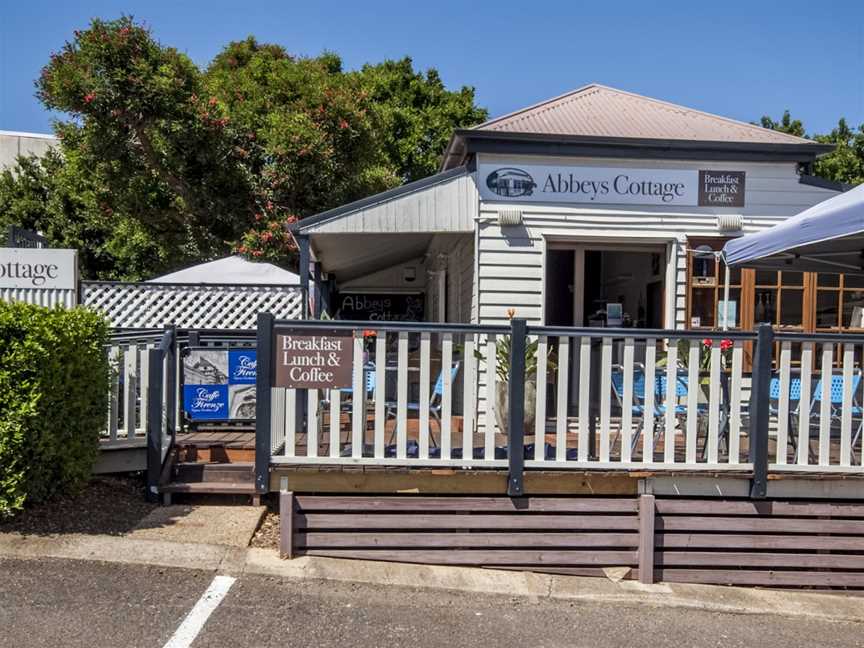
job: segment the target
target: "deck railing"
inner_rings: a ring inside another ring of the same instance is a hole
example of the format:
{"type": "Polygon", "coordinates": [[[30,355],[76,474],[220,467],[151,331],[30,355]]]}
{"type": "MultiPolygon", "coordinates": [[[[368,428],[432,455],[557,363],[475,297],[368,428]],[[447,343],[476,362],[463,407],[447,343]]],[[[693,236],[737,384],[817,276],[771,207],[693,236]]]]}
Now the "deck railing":
{"type": "Polygon", "coordinates": [[[776,368],[768,388],[772,426],[776,433],[769,455],[770,469],[774,471],[845,472],[862,472],[861,457],[862,428],[864,424],[864,401],[862,397],[862,353],[864,349],[864,334],[842,334],[814,335],[787,333],[776,333],[774,339],[777,351],[776,368]]]}
{"type": "Polygon", "coordinates": [[[756,334],[659,330],[528,327],[528,340],[536,340],[537,375],[526,375],[526,384],[536,383],[534,439],[554,431],[553,443],[535,443],[527,467],[601,468],[622,469],[750,470],[746,455],[748,428],[740,416],[745,408],[744,344],[755,341],[756,334]],[[555,410],[549,411],[547,389],[555,389],[555,410]]]}
{"type": "MultiPolygon", "coordinates": [[[[137,447],[145,447],[148,428],[147,410],[150,399],[149,383],[151,364],[148,351],[158,348],[166,329],[140,329],[115,332],[106,351],[111,369],[111,378],[108,409],[105,428],[100,439],[102,449],[137,447]]],[[[172,366],[164,368],[165,381],[169,382],[169,372],[174,375],[171,382],[174,395],[172,399],[173,414],[171,418],[175,434],[183,424],[182,403],[182,359],[184,347],[250,347],[255,345],[255,331],[215,329],[171,329],[174,333],[174,348],[170,356],[172,366]]]]}
{"type": "MultiPolygon", "coordinates": [[[[508,326],[405,323],[278,321],[262,314],[258,331],[259,361],[258,421],[259,467],[275,464],[344,464],[422,466],[507,467],[512,473],[527,468],[727,472],[751,476],[755,494],[764,494],[768,471],[861,472],[861,432],[864,425],[861,372],[864,335],[807,335],[773,332],[768,324],[750,332],[531,327],[516,319],[508,326]],[[351,386],[326,390],[273,388],[273,346],[276,333],[301,330],[350,332],[352,351],[351,386]]],[[[267,480],[262,471],[259,487],[267,480]]]]}
{"type": "Polygon", "coordinates": [[[267,428],[267,456],[277,463],[323,463],[486,466],[507,467],[507,461],[495,421],[497,348],[510,332],[507,326],[429,325],[420,323],[311,321],[298,325],[292,322],[277,322],[269,334],[259,328],[259,375],[267,376],[271,353],[262,350],[264,344],[272,344],[273,336],[283,330],[347,331],[352,335],[352,386],[325,390],[263,388],[266,393],[259,392],[259,435],[267,428]]]}

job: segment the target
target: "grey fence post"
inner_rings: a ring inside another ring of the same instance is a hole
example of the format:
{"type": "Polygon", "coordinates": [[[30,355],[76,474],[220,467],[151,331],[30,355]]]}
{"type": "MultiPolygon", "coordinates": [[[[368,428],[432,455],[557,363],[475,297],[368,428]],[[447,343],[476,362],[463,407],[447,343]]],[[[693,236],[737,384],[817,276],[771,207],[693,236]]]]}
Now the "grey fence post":
{"type": "Polygon", "coordinates": [[[508,381],[508,455],[509,471],[507,493],[509,497],[521,497],[524,493],[524,423],[526,364],[527,328],[526,320],[513,318],[511,322],[510,365],[510,373],[508,381]]]}
{"type": "Polygon", "coordinates": [[[654,584],[656,510],[654,494],[639,494],[638,506],[639,514],[638,567],[639,581],[644,584],[654,584]]]}
{"type": "Polygon", "coordinates": [[[166,415],[167,429],[171,435],[171,444],[173,445],[176,439],[177,415],[177,367],[179,346],[177,340],[177,329],[175,325],[171,325],[168,327],[171,337],[171,342],[168,353],[168,373],[164,377],[166,387],[165,392],[167,397],[166,408],[166,415]]]}
{"type": "Polygon", "coordinates": [[[147,483],[146,496],[147,500],[153,502],[158,501],[158,489],[162,466],[162,395],[163,373],[163,352],[158,349],[151,349],[147,350],[148,358],[148,373],[147,390],[148,396],[146,405],[147,427],[147,483]]]}
{"type": "Polygon", "coordinates": [[[310,244],[308,236],[302,235],[295,235],[297,241],[299,250],[299,275],[303,296],[302,315],[302,319],[309,319],[309,306],[310,290],[309,286],[310,244]]]}
{"type": "Polygon", "coordinates": [[[272,313],[259,313],[257,320],[257,344],[256,410],[255,473],[255,484],[257,493],[266,493],[269,489],[269,469],[271,454],[271,387],[273,383],[274,339],[274,319],[272,313]]]}
{"type": "Polygon", "coordinates": [[[769,408],[770,386],[772,367],[773,327],[769,324],[763,323],[758,326],[756,346],[754,352],[750,404],[749,449],[749,458],[753,466],[753,477],[751,482],[750,497],[756,499],[764,499],[767,493],[769,424],[770,414],[769,408]]]}

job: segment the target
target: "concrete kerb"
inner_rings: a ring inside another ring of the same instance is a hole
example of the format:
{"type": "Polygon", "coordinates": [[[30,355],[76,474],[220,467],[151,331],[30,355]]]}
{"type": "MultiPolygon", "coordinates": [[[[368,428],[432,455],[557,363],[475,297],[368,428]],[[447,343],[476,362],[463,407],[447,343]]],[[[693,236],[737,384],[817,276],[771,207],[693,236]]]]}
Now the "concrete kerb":
{"type": "Polygon", "coordinates": [[[96,536],[76,535],[52,537],[37,537],[9,533],[0,535],[0,557],[23,559],[51,558],[151,565],[174,568],[190,568],[241,576],[245,574],[306,580],[321,580],[523,597],[538,600],[546,598],[594,603],[612,603],[685,608],[736,614],[770,614],[864,623],[864,606],[860,597],[813,593],[683,584],[644,585],[631,581],[616,582],[599,578],[550,575],[536,573],[311,557],[283,560],[272,550],[130,538],[119,536],[96,536]]]}

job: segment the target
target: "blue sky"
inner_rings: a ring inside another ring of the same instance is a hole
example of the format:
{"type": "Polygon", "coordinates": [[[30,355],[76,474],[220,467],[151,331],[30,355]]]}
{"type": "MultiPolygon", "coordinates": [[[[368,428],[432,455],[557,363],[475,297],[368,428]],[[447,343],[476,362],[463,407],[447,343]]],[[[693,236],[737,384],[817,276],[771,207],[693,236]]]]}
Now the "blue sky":
{"type": "Polygon", "coordinates": [[[787,107],[812,132],[826,132],[844,115],[854,126],[864,122],[864,0],[790,0],[636,1],[462,2],[371,2],[293,2],[284,0],[136,1],[9,0],[0,13],[0,129],[48,132],[52,118],[34,98],[33,81],[53,50],[59,49],[75,28],[85,27],[91,17],[112,18],[126,12],[150,24],[159,40],[182,50],[203,67],[227,42],[253,34],[260,40],[279,43],[295,54],[315,55],[326,49],[341,55],[347,67],[410,55],[420,68],[437,67],[447,86],[474,85],[478,102],[497,116],[593,81],[746,121],[768,114],[779,116],[787,107]]]}

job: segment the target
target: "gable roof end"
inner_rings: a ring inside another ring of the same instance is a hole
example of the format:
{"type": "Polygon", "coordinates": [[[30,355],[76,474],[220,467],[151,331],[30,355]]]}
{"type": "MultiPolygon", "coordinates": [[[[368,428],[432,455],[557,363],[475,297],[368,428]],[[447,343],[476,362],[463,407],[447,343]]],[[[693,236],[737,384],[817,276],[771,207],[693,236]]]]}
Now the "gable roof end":
{"type": "Polygon", "coordinates": [[[791,154],[794,150],[802,161],[830,150],[814,141],[751,124],[597,84],[590,84],[567,93],[455,133],[446,152],[442,169],[464,160],[466,141],[499,139],[509,141],[519,140],[558,141],[564,143],[584,142],[596,145],[602,143],[618,146],[653,146],[659,144],[669,149],[695,148],[698,143],[703,149],[777,152],[782,149],[791,154]]]}

